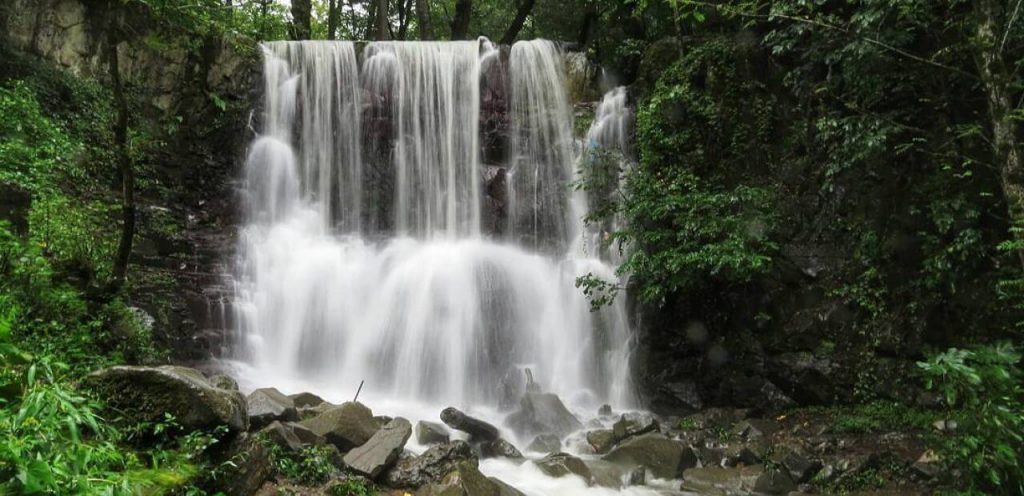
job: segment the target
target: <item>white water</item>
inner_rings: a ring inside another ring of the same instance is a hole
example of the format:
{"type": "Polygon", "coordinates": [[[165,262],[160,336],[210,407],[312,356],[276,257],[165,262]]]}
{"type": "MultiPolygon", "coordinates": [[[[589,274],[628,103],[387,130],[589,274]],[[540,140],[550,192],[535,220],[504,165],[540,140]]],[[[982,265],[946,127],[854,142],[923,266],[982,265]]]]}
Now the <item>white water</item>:
{"type": "MultiPolygon", "coordinates": [[[[380,42],[367,45],[358,65],[354,45],[346,42],[278,42],[265,45],[265,95],[262,134],[253,141],[246,162],[245,206],[249,221],[241,233],[235,300],[238,334],[234,365],[244,387],[274,386],[285,392],[313,391],[334,402],[350,399],[365,380],[360,400],[381,414],[436,420],[441,408],[454,405],[500,424],[505,413],[498,406],[515,404],[524,386],[524,369],[528,367],[543,390],[556,393],[585,420],[604,402],[628,409],[636,400],[630,381],[629,358],[633,340],[622,302],[595,313],[573,281],[587,272],[614,280],[614,267],[587,253],[582,240],[586,198],[568,187],[574,176],[572,124],[560,53],[550,41],[519,42],[512,48],[510,70],[512,136],[509,161],[511,237],[495,240],[482,235],[483,181],[479,132],[481,64],[497,61],[496,49],[482,39],[478,42],[380,42]]],[[[489,460],[481,468],[532,494],[576,493],[572,478],[541,480],[529,469],[489,460]]],[[[530,440],[515,440],[523,448],[530,440]]]]}

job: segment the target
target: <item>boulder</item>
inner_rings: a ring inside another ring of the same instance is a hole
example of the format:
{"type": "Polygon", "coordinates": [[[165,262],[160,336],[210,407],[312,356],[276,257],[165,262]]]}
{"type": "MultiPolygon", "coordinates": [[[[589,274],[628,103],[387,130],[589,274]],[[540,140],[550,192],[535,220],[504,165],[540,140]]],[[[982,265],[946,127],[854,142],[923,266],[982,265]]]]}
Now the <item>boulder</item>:
{"type": "Polygon", "coordinates": [[[511,458],[523,458],[523,456],[519,450],[508,441],[500,438],[496,440],[482,443],[480,447],[481,453],[483,458],[494,458],[498,457],[511,458]]]}
{"type": "Polygon", "coordinates": [[[289,395],[295,407],[300,408],[315,407],[319,405],[327,403],[324,399],[315,394],[307,392],[303,392],[297,394],[289,395]]]}
{"type": "Polygon", "coordinates": [[[754,486],[754,491],[765,494],[774,495],[784,495],[796,490],[797,486],[791,478],[788,472],[783,470],[771,470],[769,471],[764,471],[757,479],[754,486]]]}
{"type": "Polygon", "coordinates": [[[526,393],[520,401],[520,409],[509,416],[505,423],[521,436],[527,436],[545,433],[555,433],[563,437],[584,427],[580,422],[564,405],[557,395],[550,393],[526,393]]]}
{"type": "Polygon", "coordinates": [[[440,417],[442,421],[450,427],[470,434],[471,440],[479,442],[493,441],[499,439],[499,431],[495,426],[466,414],[453,407],[448,407],[441,412],[440,417]]]}
{"type": "Polygon", "coordinates": [[[147,367],[139,366],[116,366],[92,372],[83,380],[83,386],[95,392],[106,401],[106,407],[115,410],[124,421],[131,424],[148,423],[154,424],[164,420],[166,414],[172,415],[179,426],[186,431],[206,430],[225,425],[233,432],[245,431],[248,426],[245,399],[239,392],[215,387],[198,370],[176,366],[147,367]]]}
{"type": "Polygon", "coordinates": [[[425,445],[447,443],[450,439],[450,435],[448,429],[442,424],[434,422],[424,421],[418,421],[414,430],[418,444],[425,445]]]}
{"type": "Polygon", "coordinates": [[[557,435],[548,433],[546,434],[541,434],[535,437],[532,442],[528,446],[526,450],[544,453],[558,452],[561,448],[561,440],[557,435]]]}
{"type": "Polygon", "coordinates": [[[778,423],[773,420],[752,418],[741,421],[733,427],[733,433],[745,440],[755,440],[770,437],[781,429],[778,423]]]}
{"type": "Polygon", "coordinates": [[[380,429],[365,443],[349,451],[343,458],[344,464],[353,470],[374,480],[385,471],[384,470],[396,462],[412,432],[412,427],[409,421],[399,417],[389,422],[380,429]]]}
{"type": "Polygon", "coordinates": [[[612,414],[612,409],[610,405],[606,404],[605,404],[600,407],[598,411],[598,415],[604,417],[611,416],[612,414]]]}
{"type": "Polygon", "coordinates": [[[293,451],[299,451],[304,447],[304,443],[298,438],[292,430],[280,422],[275,420],[261,430],[260,434],[273,443],[293,451]]]}
{"type": "Polygon", "coordinates": [[[303,420],[300,424],[316,434],[323,437],[341,451],[348,451],[367,442],[377,431],[380,426],[374,418],[370,409],[358,402],[346,402],[341,405],[335,406],[312,418],[303,420]]]}
{"type": "Polygon", "coordinates": [[[214,492],[233,495],[247,495],[254,494],[271,476],[274,470],[272,457],[269,449],[259,440],[257,436],[242,432],[228,447],[228,463],[222,464],[223,470],[212,482],[214,492]]]}
{"type": "Polygon", "coordinates": [[[811,458],[800,450],[792,450],[785,455],[782,460],[782,464],[788,471],[793,481],[797,483],[804,483],[809,481],[821,470],[823,466],[821,462],[811,458]]]}
{"type": "Polygon", "coordinates": [[[298,421],[298,414],[292,399],[274,388],[264,388],[253,391],[246,400],[250,426],[255,429],[265,426],[274,421],[298,421]]]}
{"type": "Polygon", "coordinates": [[[839,383],[836,377],[839,367],[829,359],[807,352],[793,352],[780,354],[767,359],[767,371],[769,378],[784,390],[795,400],[803,404],[830,404],[836,400],[835,384],[839,383]]]}
{"type": "Polygon", "coordinates": [[[621,415],[620,420],[614,423],[612,430],[616,443],[631,437],[651,432],[655,432],[659,430],[659,424],[656,418],[649,413],[641,412],[631,412],[621,415]]]}
{"type": "Polygon", "coordinates": [[[469,462],[476,463],[476,458],[469,444],[461,440],[457,440],[433,446],[417,457],[402,458],[385,473],[384,482],[387,486],[403,489],[415,489],[428,484],[439,482],[454,469],[459,462],[469,462]]]}
{"type": "Polygon", "coordinates": [[[550,476],[555,477],[560,477],[571,474],[579,476],[590,486],[593,482],[593,475],[587,465],[581,459],[566,453],[559,452],[550,454],[539,460],[533,462],[541,471],[550,476]]]}
{"type": "Polygon", "coordinates": [[[683,476],[682,490],[702,495],[729,496],[739,494],[748,494],[752,492],[758,478],[763,473],[763,467],[758,465],[735,468],[708,466],[697,468],[691,468],[684,471],[683,476]]]}
{"type": "Polygon", "coordinates": [[[586,432],[586,439],[588,443],[594,450],[598,454],[604,454],[611,450],[611,448],[616,444],[615,436],[612,430],[605,429],[586,432]]]}
{"type": "Polygon", "coordinates": [[[621,466],[613,463],[598,459],[591,460],[583,460],[592,475],[592,483],[596,486],[617,490],[623,488],[623,480],[629,476],[628,471],[621,466]]]}
{"type": "Polygon", "coordinates": [[[209,377],[208,381],[216,387],[222,389],[238,391],[239,389],[237,382],[231,377],[224,374],[215,374],[209,377]]]}
{"type": "Polygon", "coordinates": [[[656,388],[656,393],[655,401],[651,406],[660,413],[674,412],[678,414],[696,412],[702,409],[704,405],[700,395],[698,386],[694,381],[669,382],[663,383],[656,388]]]}
{"type": "Polygon", "coordinates": [[[722,465],[729,467],[733,467],[742,465],[746,466],[760,464],[763,458],[753,449],[749,446],[742,444],[735,444],[727,447],[724,451],[722,459],[722,465]]]}
{"type": "Polygon", "coordinates": [[[484,476],[478,469],[474,462],[462,461],[457,463],[440,481],[423,486],[416,492],[416,496],[515,496],[523,494],[506,484],[497,482],[493,479],[484,476]]]}
{"type": "Polygon", "coordinates": [[[679,478],[684,470],[697,465],[697,456],[691,448],[678,441],[671,440],[659,434],[649,433],[628,439],[616,447],[602,459],[629,466],[642,466],[647,468],[655,478],[672,479],[679,478]]]}

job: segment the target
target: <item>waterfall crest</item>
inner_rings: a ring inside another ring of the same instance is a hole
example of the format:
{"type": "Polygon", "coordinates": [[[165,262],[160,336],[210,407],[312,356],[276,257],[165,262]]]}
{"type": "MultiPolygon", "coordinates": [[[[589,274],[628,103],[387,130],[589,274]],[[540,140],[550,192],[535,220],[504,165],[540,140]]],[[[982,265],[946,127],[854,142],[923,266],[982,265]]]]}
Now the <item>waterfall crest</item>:
{"type": "Polygon", "coordinates": [[[467,42],[374,42],[357,57],[354,44],[346,42],[277,42],[264,45],[265,96],[261,133],[250,146],[244,174],[247,223],[241,234],[236,283],[237,359],[248,367],[253,381],[351,395],[364,379],[364,396],[457,405],[506,405],[521,393],[524,368],[529,368],[543,389],[560,394],[569,404],[589,408],[605,402],[626,406],[634,402],[629,371],[629,352],[633,338],[622,303],[593,313],[574,281],[586,272],[614,280],[614,267],[572,249],[581,234],[587,199],[570,188],[577,162],[573,149],[572,118],[558,47],[547,41],[517,42],[508,58],[509,163],[482,165],[481,79],[489,63],[503,63],[499,50],[484,39],[467,42]],[[487,167],[501,167],[509,171],[509,234],[482,231],[487,167]]]}

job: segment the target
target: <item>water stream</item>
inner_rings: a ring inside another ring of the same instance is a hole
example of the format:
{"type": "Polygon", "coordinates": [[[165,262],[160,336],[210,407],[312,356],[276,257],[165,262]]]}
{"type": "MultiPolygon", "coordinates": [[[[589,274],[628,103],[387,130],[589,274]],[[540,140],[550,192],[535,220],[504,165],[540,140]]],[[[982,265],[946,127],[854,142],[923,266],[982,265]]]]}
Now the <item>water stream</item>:
{"type": "MultiPolygon", "coordinates": [[[[573,282],[587,272],[614,281],[614,266],[600,257],[583,224],[588,199],[570,187],[578,164],[561,53],[554,44],[543,40],[516,43],[508,54],[483,39],[464,42],[374,42],[358,51],[350,42],[276,42],[263,45],[265,92],[260,133],[251,144],[245,163],[244,207],[247,221],[241,234],[236,280],[237,337],[233,363],[245,387],[273,386],[287,393],[312,391],[338,403],[352,398],[361,381],[366,381],[359,399],[379,413],[433,421],[444,406],[455,406],[498,424],[522,394],[527,367],[543,391],[557,393],[581,419],[591,418],[602,403],[625,409],[637,406],[628,368],[634,337],[621,301],[596,313],[573,282]],[[484,164],[481,135],[481,79],[491,64],[506,64],[508,105],[505,162],[484,164]],[[500,168],[508,178],[503,195],[487,187],[487,169],[500,168]],[[505,230],[484,229],[486,215],[502,220],[505,230]]],[[[533,495],[602,490],[572,485],[582,481],[545,478],[528,466],[488,460],[480,468],[533,495]]],[[[611,125],[601,119],[595,134],[612,136],[611,125]]]]}

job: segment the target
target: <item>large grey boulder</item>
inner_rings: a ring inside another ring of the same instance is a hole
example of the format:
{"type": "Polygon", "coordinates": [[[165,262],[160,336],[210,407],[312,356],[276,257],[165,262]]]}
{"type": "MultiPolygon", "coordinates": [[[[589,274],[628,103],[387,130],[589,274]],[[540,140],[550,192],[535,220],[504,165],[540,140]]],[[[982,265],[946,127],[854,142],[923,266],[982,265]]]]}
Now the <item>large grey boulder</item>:
{"type": "Polygon", "coordinates": [[[364,444],[349,451],[343,458],[346,465],[353,470],[374,480],[397,460],[412,433],[412,427],[409,421],[400,417],[392,420],[385,425],[378,431],[364,444]]]}
{"type": "Polygon", "coordinates": [[[470,434],[471,440],[479,442],[493,441],[499,439],[499,431],[495,426],[476,418],[470,416],[453,407],[448,407],[441,412],[440,417],[442,421],[450,427],[470,434]]]}
{"type": "Polygon", "coordinates": [[[262,388],[254,391],[248,396],[246,400],[250,426],[255,429],[260,428],[274,421],[298,421],[298,414],[292,399],[274,388],[262,388]]]}
{"type": "Polygon", "coordinates": [[[324,399],[315,394],[306,392],[289,395],[292,400],[295,407],[298,408],[302,408],[315,407],[327,403],[324,399]]]}
{"type": "Polygon", "coordinates": [[[733,468],[712,466],[686,469],[683,474],[683,482],[681,488],[685,491],[703,495],[720,496],[728,496],[752,493],[757,480],[763,472],[763,467],[758,465],[733,468]]]}
{"type": "Polygon", "coordinates": [[[300,424],[291,422],[286,422],[274,421],[260,431],[260,434],[270,441],[293,451],[299,451],[306,447],[315,445],[317,446],[325,444],[325,439],[321,436],[319,436],[300,424]]]}
{"type": "Polygon", "coordinates": [[[416,492],[416,496],[522,496],[521,492],[499,480],[487,477],[480,472],[474,462],[463,461],[457,463],[440,481],[426,485],[416,492]]]}
{"type": "Polygon", "coordinates": [[[401,459],[385,473],[384,482],[387,486],[402,489],[415,489],[434,482],[439,482],[461,462],[470,462],[475,465],[477,459],[470,445],[463,441],[458,440],[433,446],[419,456],[401,459]]]}
{"type": "Polygon", "coordinates": [[[608,429],[598,429],[600,430],[588,431],[586,434],[586,439],[588,443],[594,450],[598,454],[604,454],[609,452],[616,442],[615,436],[612,430],[608,429]]]}
{"type": "Polygon", "coordinates": [[[506,419],[506,424],[522,437],[546,433],[555,433],[563,437],[584,427],[580,422],[564,405],[557,395],[550,393],[525,393],[520,402],[520,408],[506,419]]]}
{"type": "Polygon", "coordinates": [[[619,420],[613,424],[613,432],[616,444],[630,437],[636,436],[651,432],[655,432],[659,430],[659,422],[652,414],[644,412],[630,412],[621,415],[619,420]]]}
{"type": "Polygon", "coordinates": [[[561,441],[558,435],[549,433],[537,435],[527,447],[527,451],[534,451],[544,453],[551,453],[561,451],[561,441]]]}
{"type": "Polygon", "coordinates": [[[106,407],[117,411],[117,415],[129,423],[156,423],[164,420],[166,414],[172,415],[179,426],[186,431],[191,431],[226,426],[233,432],[244,432],[248,426],[245,399],[239,392],[219,388],[212,384],[198,370],[176,366],[147,367],[139,366],[117,366],[94,371],[83,380],[83,386],[105,399],[106,407]]]}
{"type": "Polygon", "coordinates": [[[249,433],[242,433],[229,444],[227,451],[227,463],[223,464],[223,470],[217,477],[212,479],[212,489],[216,492],[223,494],[238,495],[247,495],[254,494],[272,476],[274,469],[273,459],[270,451],[264,443],[256,436],[249,433]]]}
{"type": "Polygon", "coordinates": [[[367,442],[380,428],[380,424],[374,418],[370,409],[358,402],[348,402],[328,409],[316,416],[302,421],[300,425],[304,426],[317,435],[322,436],[341,451],[348,451],[367,442]]]}
{"type": "Polygon", "coordinates": [[[543,472],[548,475],[554,477],[560,477],[571,474],[581,477],[588,485],[592,485],[593,476],[588,466],[581,459],[569,454],[562,452],[550,454],[539,460],[534,461],[535,465],[543,472]]]}
{"type": "Polygon", "coordinates": [[[414,430],[417,442],[422,445],[427,445],[445,443],[450,440],[450,435],[448,429],[442,424],[434,422],[424,421],[418,421],[414,430]]]}
{"type": "Polygon", "coordinates": [[[669,439],[659,434],[650,433],[628,439],[617,446],[602,459],[621,464],[625,466],[642,466],[648,468],[654,477],[665,479],[672,479],[679,478],[685,469],[695,467],[698,461],[697,457],[693,450],[681,442],[669,439]]]}
{"type": "Polygon", "coordinates": [[[483,458],[493,458],[500,457],[517,459],[518,458],[523,458],[522,454],[514,445],[507,441],[500,438],[496,440],[483,443],[480,446],[481,454],[483,458]]]}

